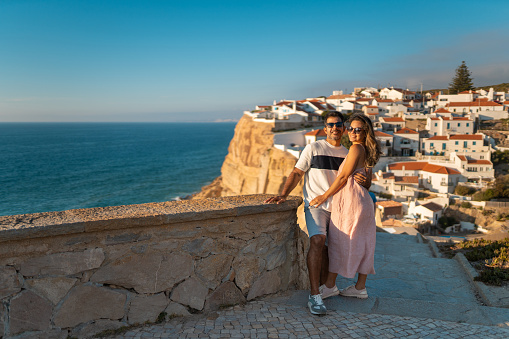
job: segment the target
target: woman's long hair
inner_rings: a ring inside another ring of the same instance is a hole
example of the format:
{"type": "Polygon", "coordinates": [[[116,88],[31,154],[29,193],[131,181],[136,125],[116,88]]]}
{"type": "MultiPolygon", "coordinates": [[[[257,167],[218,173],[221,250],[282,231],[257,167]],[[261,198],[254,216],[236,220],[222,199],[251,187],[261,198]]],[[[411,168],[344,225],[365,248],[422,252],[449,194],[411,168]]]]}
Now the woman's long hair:
{"type": "Polygon", "coordinates": [[[378,161],[382,153],[380,145],[374,134],[374,129],[371,120],[366,116],[364,114],[356,113],[349,118],[349,123],[357,120],[361,122],[366,135],[365,146],[366,144],[366,158],[365,163],[367,167],[374,167],[378,161]]]}

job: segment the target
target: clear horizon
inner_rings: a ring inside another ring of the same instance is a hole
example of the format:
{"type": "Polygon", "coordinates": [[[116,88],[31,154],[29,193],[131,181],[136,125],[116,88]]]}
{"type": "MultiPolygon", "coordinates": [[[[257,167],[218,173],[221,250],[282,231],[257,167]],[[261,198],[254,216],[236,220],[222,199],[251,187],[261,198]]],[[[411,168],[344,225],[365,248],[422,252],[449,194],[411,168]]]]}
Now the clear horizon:
{"type": "Polygon", "coordinates": [[[379,87],[392,86],[415,90],[447,87],[461,61],[465,60],[477,87],[509,82],[509,46],[507,42],[509,1],[495,0],[485,7],[476,1],[429,1],[424,4],[410,4],[404,1],[365,1],[361,3],[341,1],[276,1],[96,1],[77,2],[55,1],[0,1],[0,122],[177,122],[239,120],[243,111],[284,99],[301,99],[331,94],[335,90],[352,91],[354,87],[365,86],[379,87]]]}

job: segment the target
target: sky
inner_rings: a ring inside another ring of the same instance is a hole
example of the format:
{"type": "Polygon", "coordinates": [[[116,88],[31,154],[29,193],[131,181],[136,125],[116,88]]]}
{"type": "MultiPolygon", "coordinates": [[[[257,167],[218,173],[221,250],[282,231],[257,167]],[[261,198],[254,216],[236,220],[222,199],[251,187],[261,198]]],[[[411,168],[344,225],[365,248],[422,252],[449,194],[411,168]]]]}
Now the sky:
{"type": "Polygon", "coordinates": [[[430,1],[300,1],[296,0],[168,1],[94,0],[56,1],[0,0],[0,122],[174,122],[239,120],[243,111],[285,99],[301,99],[331,94],[335,90],[352,91],[354,87],[382,87],[391,86],[415,90],[447,87],[463,59],[472,73],[475,87],[509,82],[509,0],[493,0],[485,3],[470,0],[430,1]]]}

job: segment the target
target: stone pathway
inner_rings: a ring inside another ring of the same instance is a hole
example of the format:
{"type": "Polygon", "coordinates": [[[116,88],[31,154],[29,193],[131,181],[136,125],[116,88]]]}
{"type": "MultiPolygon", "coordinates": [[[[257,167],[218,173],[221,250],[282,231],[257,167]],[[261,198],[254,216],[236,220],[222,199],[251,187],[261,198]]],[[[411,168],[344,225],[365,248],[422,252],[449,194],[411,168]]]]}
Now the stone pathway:
{"type": "Polygon", "coordinates": [[[509,337],[509,329],[490,326],[474,325],[423,318],[406,317],[376,314],[366,314],[338,311],[329,311],[326,316],[312,316],[304,306],[293,306],[279,305],[265,301],[255,301],[243,306],[238,306],[207,316],[198,316],[185,319],[174,319],[164,324],[148,326],[132,330],[113,338],[401,338],[505,338],[509,337]]]}
{"type": "MultiPolygon", "coordinates": [[[[271,296],[208,315],[196,315],[185,318],[177,318],[163,324],[146,326],[131,330],[112,338],[302,338],[509,338],[509,309],[484,306],[477,297],[467,275],[456,260],[434,258],[428,244],[419,243],[417,237],[413,236],[377,233],[377,246],[375,256],[375,267],[377,274],[369,277],[367,285],[369,298],[365,300],[335,296],[325,300],[328,311],[326,316],[319,317],[311,315],[306,307],[308,291],[293,291],[277,296],[271,296]]],[[[351,279],[337,278],[338,288],[343,288],[353,283],[351,279]]]]}

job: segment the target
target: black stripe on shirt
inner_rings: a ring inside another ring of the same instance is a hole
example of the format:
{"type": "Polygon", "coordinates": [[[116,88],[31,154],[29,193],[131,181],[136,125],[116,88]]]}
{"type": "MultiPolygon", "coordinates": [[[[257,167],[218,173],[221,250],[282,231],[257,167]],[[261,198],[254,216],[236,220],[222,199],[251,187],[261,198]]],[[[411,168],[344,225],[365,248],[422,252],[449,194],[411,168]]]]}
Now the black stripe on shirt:
{"type": "Polygon", "coordinates": [[[320,169],[333,170],[337,171],[339,168],[344,159],[344,158],[340,157],[336,157],[323,155],[313,155],[311,162],[311,168],[320,169]]]}

